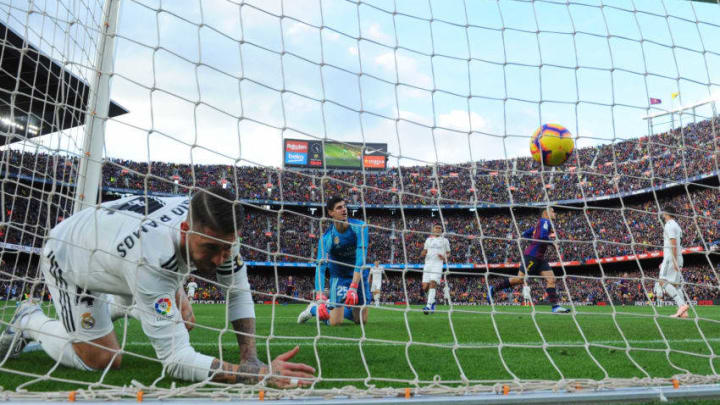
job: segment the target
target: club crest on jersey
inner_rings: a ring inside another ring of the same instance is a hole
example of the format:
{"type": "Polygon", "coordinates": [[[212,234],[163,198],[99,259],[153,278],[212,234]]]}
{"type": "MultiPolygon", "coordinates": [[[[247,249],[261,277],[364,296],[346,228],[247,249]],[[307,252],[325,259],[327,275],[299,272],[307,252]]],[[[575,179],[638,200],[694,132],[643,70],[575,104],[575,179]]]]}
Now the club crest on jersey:
{"type": "Polygon", "coordinates": [[[86,312],[81,315],[81,327],[84,329],[91,329],[93,328],[95,324],[95,320],[92,316],[90,312],[86,312]]]}
{"type": "Polygon", "coordinates": [[[168,316],[170,313],[172,309],[172,304],[171,300],[167,297],[161,297],[156,301],[154,305],[155,309],[156,312],[161,315],[168,316]]]}
{"type": "Polygon", "coordinates": [[[236,257],[236,264],[240,269],[244,264],[244,263],[240,255],[238,254],[236,257]]]}
{"type": "Polygon", "coordinates": [[[336,246],[337,245],[340,243],[340,239],[339,236],[335,236],[333,240],[333,242],[336,246]]]}

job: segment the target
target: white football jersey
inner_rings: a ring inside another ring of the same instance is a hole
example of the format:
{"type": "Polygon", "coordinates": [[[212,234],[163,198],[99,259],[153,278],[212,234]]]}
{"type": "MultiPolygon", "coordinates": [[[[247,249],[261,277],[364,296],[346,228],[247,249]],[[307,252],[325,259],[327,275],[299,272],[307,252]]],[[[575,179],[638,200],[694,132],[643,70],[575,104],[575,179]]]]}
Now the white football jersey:
{"type": "Polygon", "coordinates": [[[525,285],[522,289],[523,298],[527,299],[531,299],[531,290],[529,286],[525,285]]]}
{"type": "Polygon", "coordinates": [[[382,281],[383,268],[379,266],[377,267],[373,267],[370,269],[371,279],[372,283],[381,283],[382,281]]]}
{"type": "Polygon", "coordinates": [[[435,237],[431,236],[425,240],[424,248],[427,252],[425,258],[425,263],[441,263],[442,259],[438,255],[440,254],[448,257],[450,250],[450,245],[448,240],[444,237],[440,236],[435,237]]]}
{"type": "Polygon", "coordinates": [[[677,249],[677,255],[676,259],[679,266],[682,267],[683,261],[681,241],[682,237],[682,230],[677,222],[673,218],[664,225],[663,239],[664,237],[664,245],[663,252],[664,258],[672,258],[673,253],[672,250],[673,246],[670,239],[675,239],[675,246],[677,249]]]}
{"type": "Polygon", "coordinates": [[[187,284],[187,294],[189,298],[193,298],[194,295],[197,288],[198,287],[196,281],[195,283],[194,281],[187,284]]]}
{"type": "MultiPolygon", "coordinates": [[[[133,296],[144,333],[150,338],[160,360],[171,358],[173,353],[189,346],[189,336],[181,321],[175,295],[194,266],[185,261],[180,243],[180,225],[188,215],[190,200],[184,197],[135,197],[124,198],[85,209],[64,220],[50,231],[43,253],[47,257],[54,256],[64,276],[85,290],[123,296],[133,296]]],[[[239,254],[239,246],[236,242],[228,260],[216,269],[216,277],[226,296],[230,320],[255,317],[246,267],[239,254]]],[[[184,375],[198,372],[189,368],[184,375]]]]}

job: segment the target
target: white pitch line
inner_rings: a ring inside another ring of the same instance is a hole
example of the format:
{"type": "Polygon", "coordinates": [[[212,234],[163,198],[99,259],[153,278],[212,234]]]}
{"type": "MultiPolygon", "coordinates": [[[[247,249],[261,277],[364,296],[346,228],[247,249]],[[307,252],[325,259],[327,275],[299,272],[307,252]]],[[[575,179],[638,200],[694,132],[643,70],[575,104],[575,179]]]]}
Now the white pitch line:
{"type": "MultiPolygon", "coordinates": [[[[270,346],[285,346],[289,345],[312,346],[315,344],[312,339],[300,340],[288,340],[275,338],[271,340],[270,346]]],[[[720,338],[699,339],[695,338],[693,339],[668,339],[667,343],[693,343],[720,342],[720,338]]],[[[496,348],[499,344],[488,342],[461,342],[459,348],[467,348],[467,346],[496,348]]],[[[349,347],[358,347],[358,342],[351,342],[321,342],[317,343],[318,347],[330,346],[349,347]]],[[[407,342],[364,342],[362,346],[404,346],[407,342]]],[[[625,341],[621,340],[605,340],[603,341],[593,341],[587,342],[591,345],[625,345],[625,341]]],[[[664,340],[656,339],[654,340],[627,340],[631,344],[665,344],[664,340]]],[[[449,348],[453,348],[454,342],[416,342],[415,345],[420,346],[427,344],[438,345],[445,345],[449,348]]],[[[548,342],[549,346],[578,345],[583,345],[584,342],[562,341],[564,342],[548,342]]],[[[504,342],[504,345],[520,345],[541,346],[543,342],[504,342]]],[[[126,347],[139,346],[151,346],[150,342],[131,341],[125,344],[126,347]]],[[[217,347],[218,343],[202,342],[190,343],[195,347],[217,347]]],[[[223,346],[237,346],[237,342],[223,342],[223,346]]],[[[257,339],[257,345],[267,345],[265,339],[257,339]]]]}

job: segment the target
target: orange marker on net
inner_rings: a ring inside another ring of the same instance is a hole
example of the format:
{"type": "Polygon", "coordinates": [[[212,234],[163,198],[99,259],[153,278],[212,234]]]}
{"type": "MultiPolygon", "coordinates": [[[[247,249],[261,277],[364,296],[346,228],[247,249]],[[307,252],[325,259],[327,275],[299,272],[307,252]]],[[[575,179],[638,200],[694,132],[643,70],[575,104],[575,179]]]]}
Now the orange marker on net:
{"type": "Polygon", "coordinates": [[[143,391],[138,391],[136,395],[137,402],[142,402],[143,400],[143,395],[144,395],[143,391]]]}
{"type": "Polygon", "coordinates": [[[510,391],[510,387],[507,385],[503,385],[503,395],[508,395],[510,391]]]}

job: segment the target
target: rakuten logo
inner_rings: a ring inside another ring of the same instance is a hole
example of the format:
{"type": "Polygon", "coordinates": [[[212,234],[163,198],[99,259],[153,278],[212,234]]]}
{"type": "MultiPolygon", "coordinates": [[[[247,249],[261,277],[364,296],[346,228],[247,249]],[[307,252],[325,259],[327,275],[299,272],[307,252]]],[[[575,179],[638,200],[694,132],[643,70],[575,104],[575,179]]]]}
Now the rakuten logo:
{"type": "Polygon", "coordinates": [[[287,141],[286,144],[286,152],[295,152],[306,153],[308,150],[308,143],[306,142],[292,141],[287,141]]]}

